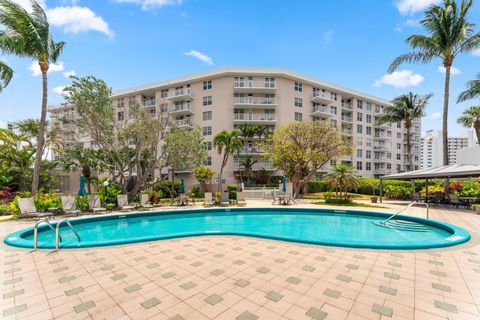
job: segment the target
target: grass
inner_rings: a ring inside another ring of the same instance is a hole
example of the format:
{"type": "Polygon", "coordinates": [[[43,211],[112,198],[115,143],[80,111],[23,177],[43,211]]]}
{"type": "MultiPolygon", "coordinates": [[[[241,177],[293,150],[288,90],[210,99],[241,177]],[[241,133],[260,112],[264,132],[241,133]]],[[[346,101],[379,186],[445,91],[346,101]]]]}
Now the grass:
{"type": "MultiPolygon", "coordinates": [[[[369,199],[373,196],[369,195],[360,194],[352,193],[348,193],[348,195],[350,199],[361,200],[371,200],[369,199]]],[[[324,199],[324,192],[320,192],[316,193],[312,193],[306,194],[302,197],[305,199],[309,199],[313,200],[318,199],[324,199]]]]}

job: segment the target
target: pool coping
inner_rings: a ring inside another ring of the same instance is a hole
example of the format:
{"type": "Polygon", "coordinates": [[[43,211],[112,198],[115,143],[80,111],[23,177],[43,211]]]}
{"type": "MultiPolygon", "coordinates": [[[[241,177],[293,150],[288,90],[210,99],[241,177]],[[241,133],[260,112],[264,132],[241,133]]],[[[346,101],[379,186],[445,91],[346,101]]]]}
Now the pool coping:
{"type": "MultiPolygon", "coordinates": [[[[121,245],[136,243],[189,237],[221,235],[245,236],[290,242],[339,247],[385,250],[409,250],[441,248],[454,246],[469,241],[471,238],[470,234],[464,229],[444,222],[417,217],[404,215],[397,215],[403,220],[425,224],[447,231],[452,234],[442,242],[429,243],[428,245],[419,243],[418,245],[394,245],[355,243],[338,243],[331,241],[316,241],[279,237],[272,235],[262,235],[245,232],[228,232],[218,231],[212,232],[204,231],[200,232],[180,233],[174,235],[162,236],[152,236],[118,240],[107,242],[96,242],[92,241],[85,245],[75,245],[65,244],[60,246],[61,249],[75,249],[121,245]]],[[[205,214],[217,212],[225,213],[240,212],[244,214],[250,211],[281,211],[290,213],[319,214],[345,214],[387,218],[393,215],[390,213],[373,211],[342,209],[320,208],[277,207],[250,207],[246,208],[197,208],[139,212],[112,214],[77,218],[69,220],[74,225],[86,222],[118,219],[164,215],[197,214],[205,214]]],[[[5,237],[4,243],[11,246],[21,248],[33,249],[33,241],[24,239],[25,237],[33,234],[33,226],[10,234],[5,237]]],[[[39,249],[55,249],[55,244],[39,247],[39,249]]],[[[47,225],[42,225],[37,228],[39,232],[48,229],[47,225]]],[[[51,221],[52,225],[55,227],[59,221],[51,221]]]]}

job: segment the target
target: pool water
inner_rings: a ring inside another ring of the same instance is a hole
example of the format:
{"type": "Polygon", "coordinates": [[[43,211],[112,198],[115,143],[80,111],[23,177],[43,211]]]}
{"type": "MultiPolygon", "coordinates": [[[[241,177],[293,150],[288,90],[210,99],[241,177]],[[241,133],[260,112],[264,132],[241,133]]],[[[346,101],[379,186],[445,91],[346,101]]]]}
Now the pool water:
{"type": "MultiPolygon", "coordinates": [[[[241,235],[314,244],[367,248],[396,249],[414,249],[450,246],[469,240],[470,236],[464,229],[439,222],[410,217],[402,217],[402,219],[423,223],[425,232],[392,229],[376,225],[372,222],[385,219],[390,214],[356,211],[340,211],[324,209],[273,208],[249,209],[209,209],[153,212],[132,214],[101,216],[71,220],[72,224],[81,237],[80,243],[70,228],[63,224],[60,229],[62,239],[61,248],[95,247],[190,236],[211,235],[241,235]]],[[[5,239],[6,243],[13,246],[33,248],[33,229],[29,228],[12,234],[5,239]]],[[[44,225],[38,229],[38,248],[55,248],[55,233],[44,225]]]]}

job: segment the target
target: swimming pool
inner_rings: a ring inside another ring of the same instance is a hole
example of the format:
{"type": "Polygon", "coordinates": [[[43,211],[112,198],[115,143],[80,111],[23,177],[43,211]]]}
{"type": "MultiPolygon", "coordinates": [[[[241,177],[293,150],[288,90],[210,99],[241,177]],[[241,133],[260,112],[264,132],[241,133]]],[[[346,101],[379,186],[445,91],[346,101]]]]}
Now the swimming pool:
{"type": "MultiPolygon", "coordinates": [[[[391,249],[415,249],[445,247],[465,242],[470,239],[469,233],[461,228],[441,222],[406,216],[399,216],[402,220],[422,224],[422,232],[411,230],[400,230],[388,228],[377,225],[373,222],[382,220],[392,215],[385,213],[323,209],[285,208],[251,208],[241,209],[234,208],[230,209],[194,209],[98,216],[71,220],[73,226],[80,236],[80,242],[69,227],[62,224],[60,228],[61,239],[60,248],[78,248],[106,246],[173,238],[209,235],[235,235],[256,237],[313,244],[362,248],[391,249]]],[[[8,245],[26,248],[33,248],[33,228],[28,228],[8,235],[4,241],[8,245]]],[[[45,225],[38,228],[38,248],[55,248],[55,233],[45,225]]]]}

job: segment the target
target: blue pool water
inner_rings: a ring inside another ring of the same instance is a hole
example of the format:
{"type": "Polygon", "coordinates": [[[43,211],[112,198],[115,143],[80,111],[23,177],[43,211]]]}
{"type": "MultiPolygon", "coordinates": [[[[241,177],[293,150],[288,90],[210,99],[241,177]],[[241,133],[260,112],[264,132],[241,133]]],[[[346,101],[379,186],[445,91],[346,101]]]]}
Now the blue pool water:
{"type": "MultiPolygon", "coordinates": [[[[343,211],[324,209],[275,208],[250,208],[246,209],[209,209],[153,212],[122,215],[108,215],[71,220],[72,224],[79,234],[81,239],[80,243],[68,226],[62,224],[60,231],[62,239],[61,248],[74,248],[104,246],[181,237],[205,235],[241,235],[306,243],[349,247],[391,249],[414,249],[450,246],[468,241],[471,237],[466,231],[458,227],[435,221],[402,216],[402,219],[422,223],[425,232],[392,229],[376,225],[371,222],[385,219],[389,214],[358,211],[343,211]]],[[[33,248],[33,228],[28,228],[5,237],[5,243],[18,247],[33,248]]],[[[55,236],[53,231],[45,226],[39,227],[38,242],[39,248],[55,248],[55,236]]]]}

